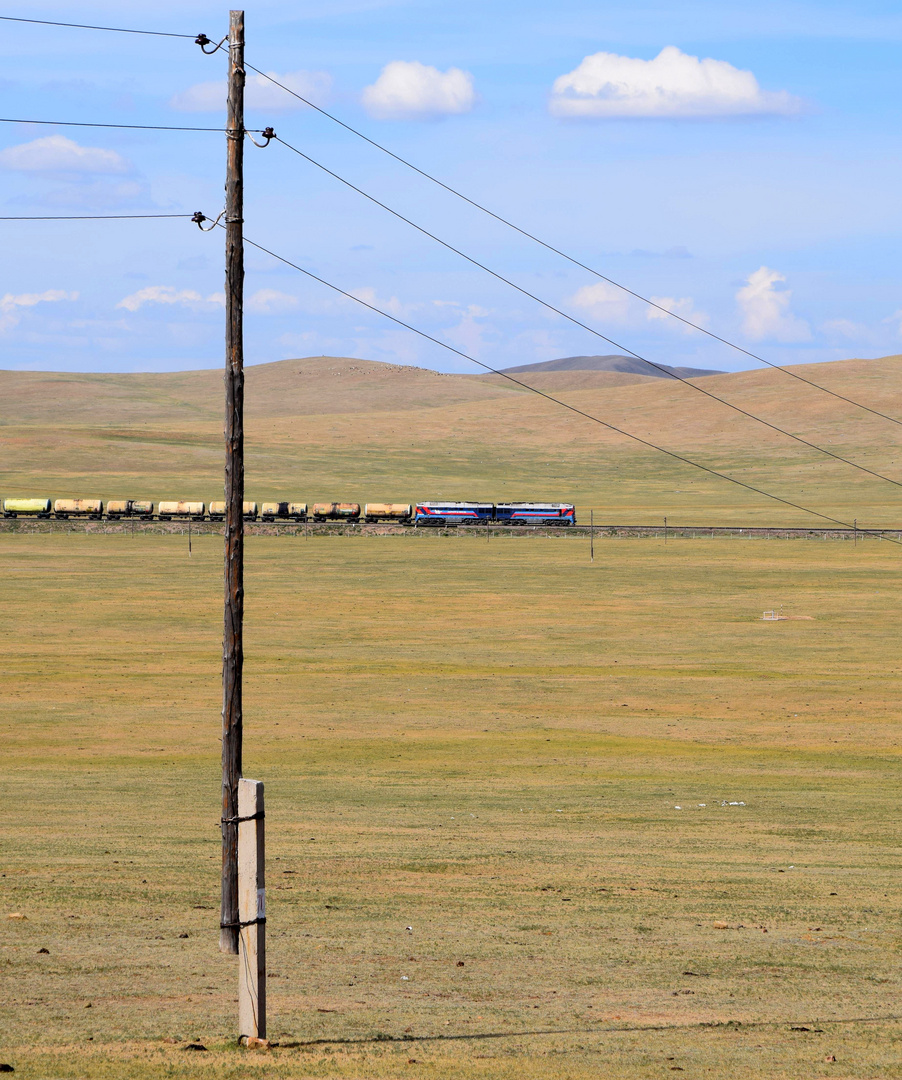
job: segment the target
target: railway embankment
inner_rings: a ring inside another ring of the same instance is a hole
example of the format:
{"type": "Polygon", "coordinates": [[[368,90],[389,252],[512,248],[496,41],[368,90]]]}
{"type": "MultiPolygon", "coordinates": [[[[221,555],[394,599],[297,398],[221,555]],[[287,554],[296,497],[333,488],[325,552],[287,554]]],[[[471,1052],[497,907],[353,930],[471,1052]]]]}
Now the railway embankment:
{"type": "MultiPolygon", "coordinates": [[[[880,530],[859,528],[711,525],[654,525],[581,524],[569,527],[464,525],[445,527],[418,527],[378,523],[306,522],[273,522],[245,521],[244,528],[247,536],[279,536],[299,538],[338,536],[398,536],[506,539],[541,536],[563,539],[587,539],[592,532],[596,541],[624,539],[647,539],[665,542],[690,539],[797,539],[858,542],[886,539],[902,543],[902,528],[880,530]]],[[[77,519],[0,518],[0,533],[30,534],[53,533],[97,534],[223,535],[223,522],[151,521],[123,519],[113,521],[77,519]]]]}

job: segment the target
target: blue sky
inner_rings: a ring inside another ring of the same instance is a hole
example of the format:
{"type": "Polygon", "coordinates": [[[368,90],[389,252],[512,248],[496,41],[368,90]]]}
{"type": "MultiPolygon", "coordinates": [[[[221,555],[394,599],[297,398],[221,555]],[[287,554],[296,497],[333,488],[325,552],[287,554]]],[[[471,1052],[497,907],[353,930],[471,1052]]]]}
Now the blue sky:
{"type": "MultiPolygon", "coordinates": [[[[269,0],[247,5],[247,61],[310,92],[329,110],[431,173],[604,273],[779,364],[902,352],[902,209],[902,78],[898,66],[902,13],[890,3],[597,3],[341,2],[298,4],[269,0]]],[[[218,366],[222,357],[222,233],[203,234],[185,221],[1,223],[6,256],[0,268],[0,336],[6,368],[100,371],[168,370],[218,366]]],[[[247,150],[247,236],[495,367],[616,350],[442,250],[280,146],[247,150]]],[[[266,126],[357,185],[599,331],[654,361],[730,369],[749,367],[750,360],[679,326],[480,214],[288,97],[253,89],[247,122],[266,126]]],[[[217,126],[224,55],[206,56],[190,41],[4,23],[3,116],[36,119],[217,126]]],[[[215,216],[221,208],[225,150],[220,135],[5,125],[0,126],[0,214],[194,212],[215,216]]],[[[461,371],[474,368],[252,250],[248,255],[246,353],[249,364],[326,352],[461,371]]],[[[0,10],[1,14],[223,36],[229,8],[200,2],[32,3],[0,10]]]]}

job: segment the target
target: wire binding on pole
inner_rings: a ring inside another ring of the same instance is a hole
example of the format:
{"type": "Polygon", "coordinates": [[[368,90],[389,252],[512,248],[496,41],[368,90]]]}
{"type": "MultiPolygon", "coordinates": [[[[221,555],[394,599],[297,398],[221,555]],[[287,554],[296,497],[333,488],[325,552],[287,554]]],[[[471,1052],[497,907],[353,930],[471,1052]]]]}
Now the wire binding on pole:
{"type": "Polygon", "coordinates": [[[231,818],[222,818],[220,822],[224,825],[231,825],[256,820],[261,820],[265,818],[265,811],[260,811],[252,815],[243,817],[238,816],[231,818]]]}

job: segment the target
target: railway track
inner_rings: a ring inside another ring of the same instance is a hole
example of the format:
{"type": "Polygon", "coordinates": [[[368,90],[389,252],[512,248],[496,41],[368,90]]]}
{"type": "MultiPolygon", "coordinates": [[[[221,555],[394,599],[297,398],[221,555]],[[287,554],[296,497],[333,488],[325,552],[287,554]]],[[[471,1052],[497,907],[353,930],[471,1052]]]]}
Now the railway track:
{"type": "MultiPolygon", "coordinates": [[[[308,522],[263,522],[245,521],[244,528],[247,535],[275,536],[402,535],[507,538],[518,536],[549,536],[587,539],[592,531],[597,542],[606,539],[650,539],[664,542],[681,539],[790,539],[862,541],[884,537],[902,542],[902,528],[884,529],[821,527],[710,525],[632,525],[597,523],[592,527],[583,523],[569,526],[489,525],[485,524],[421,527],[388,523],[308,522]]],[[[22,518],[0,519],[0,533],[36,534],[41,533],[152,534],[167,535],[222,535],[224,525],[218,521],[166,521],[133,519],[99,520],[81,518],[57,519],[22,518]]]]}

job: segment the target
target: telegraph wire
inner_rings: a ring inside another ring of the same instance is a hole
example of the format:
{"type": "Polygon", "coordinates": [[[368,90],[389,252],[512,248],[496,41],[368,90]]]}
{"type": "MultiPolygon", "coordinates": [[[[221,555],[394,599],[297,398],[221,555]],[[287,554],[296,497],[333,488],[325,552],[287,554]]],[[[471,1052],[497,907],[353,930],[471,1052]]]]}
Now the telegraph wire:
{"type": "Polygon", "coordinates": [[[902,420],[832,390],[785,367],[774,363],[678,314],[611,278],[472,199],[389,149],[290,88],[265,72],[245,62],[245,66],[327,118],[416,173],[497,221],[536,243],[551,252],[649,306],[720,343],[835,398],[901,426],[902,420]]]}
{"type": "MultiPolygon", "coordinates": [[[[591,421],[649,448],[706,473],[777,502],[846,528],[854,528],[851,524],[772,493],[700,463],[608,422],[530,385],[501,370],[494,368],[403,320],[358,297],[245,236],[244,242],[323,285],[335,292],[452,353],[483,368],[489,372],[502,377],[524,389],[591,421]]],[[[902,546],[901,542],[878,533],[886,541],[902,546]]]]}
{"type": "Polygon", "coordinates": [[[192,214],[180,213],[178,214],[134,214],[112,215],[55,215],[33,216],[0,216],[0,221],[46,221],[69,220],[107,220],[181,218],[192,218],[192,214]]]}
{"type": "MultiPolygon", "coordinates": [[[[581,269],[668,316],[722,344],[835,398],[901,426],[902,422],[898,419],[821,385],[771,361],[674,312],[591,267],[470,198],[407,160],[291,89],[267,73],[246,62],[245,66],[351,133],[470,205],[581,269]]],[[[0,16],[0,20],[41,25],[189,39],[193,38],[206,52],[205,45],[214,43],[203,33],[196,35],[44,20],[7,16],[0,16]]],[[[115,125],[85,124],[70,126],[126,127],[159,130],[196,130],[218,131],[221,129],[171,128],[136,125],[115,125]]],[[[51,123],[46,121],[20,121],[36,123],[51,123]]],[[[211,51],[216,52],[221,46],[221,42],[211,51]]]]}
{"type": "MultiPolygon", "coordinates": [[[[15,118],[0,118],[0,123],[13,123],[58,126],[71,126],[133,130],[156,130],[194,132],[210,132],[226,134],[226,129],[221,127],[194,127],[159,125],[151,125],[87,122],[79,122],[48,120],[38,120],[15,118]]],[[[245,129],[247,132],[262,133],[264,129],[245,129]]]]}
{"type": "Polygon", "coordinates": [[[611,345],[687,386],[691,389],[770,429],[831,458],[901,488],[902,483],[784,429],[773,423],[721,397],[663,365],[650,360],[541,298],[462,251],[363,190],[278,136],[273,134],[273,139],[355,192],[407,224],[419,232],[520,293],[611,345]]]}
{"type": "Polygon", "coordinates": [[[20,17],[0,16],[0,20],[59,27],[76,28],[154,36],[159,36],[188,39],[194,39],[199,35],[179,33],[164,32],[125,28],[63,22],[20,17]]]}

